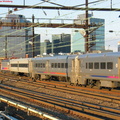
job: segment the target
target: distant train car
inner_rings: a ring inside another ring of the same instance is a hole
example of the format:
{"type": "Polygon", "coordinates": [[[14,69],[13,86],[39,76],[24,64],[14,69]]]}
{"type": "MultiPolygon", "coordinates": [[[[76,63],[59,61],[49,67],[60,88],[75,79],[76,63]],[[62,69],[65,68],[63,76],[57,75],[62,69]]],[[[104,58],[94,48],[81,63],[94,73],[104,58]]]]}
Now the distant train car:
{"type": "Polygon", "coordinates": [[[12,74],[14,74],[19,75],[17,74],[22,75],[24,75],[22,74],[29,76],[30,76],[31,70],[30,72],[31,68],[31,61],[30,63],[31,59],[32,58],[23,58],[19,59],[11,59],[10,62],[10,70],[12,74]]]}
{"type": "Polygon", "coordinates": [[[3,73],[8,72],[10,71],[10,62],[9,64],[10,60],[2,60],[1,63],[1,72],[5,72],[3,73]]]}

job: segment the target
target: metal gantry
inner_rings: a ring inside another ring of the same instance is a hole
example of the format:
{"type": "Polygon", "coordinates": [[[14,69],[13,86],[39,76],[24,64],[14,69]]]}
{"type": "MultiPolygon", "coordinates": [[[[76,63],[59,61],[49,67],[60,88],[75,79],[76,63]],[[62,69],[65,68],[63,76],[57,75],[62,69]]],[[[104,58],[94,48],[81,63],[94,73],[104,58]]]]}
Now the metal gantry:
{"type": "MultiPolygon", "coordinates": [[[[24,5],[6,5],[4,4],[0,5],[0,7],[15,8],[19,8],[32,9],[44,9],[61,10],[84,10],[86,11],[85,15],[86,13],[86,20],[85,24],[79,24],[81,25],[77,24],[73,23],[74,24],[57,23],[34,23],[34,20],[33,19],[36,19],[32,17],[32,22],[33,23],[16,23],[18,24],[12,23],[8,23],[2,22],[1,21],[0,26],[6,26],[4,27],[13,26],[30,27],[32,27],[33,31],[33,57],[34,55],[34,27],[48,27],[57,28],[55,27],[62,28],[82,28],[86,30],[85,41],[85,51],[88,52],[89,50],[89,41],[88,43],[89,34],[90,34],[88,30],[91,27],[96,27],[93,31],[99,28],[102,25],[94,25],[88,24],[88,13],[89,9],[91,11],[120,11],[120,9],[118,8],[113,8],[112,5],[112,0],[111,0],[111,4],[110,8],[89,8],[88,5],[91,4],[98,2],[101,2],[98,0],[93,2],[89,2],[88,4],[88,0],[85,0],[85,4],[78,5],[74,6],[66,6],[51,2],[47,0],[42,0],[43,2],[41,3],[47,2],[51,4],[55,5],[57,6],[43,6],[37,5],[35,6],[25,5],[25,0],[23,0],[24,5]],[[82,6],[85,5],[85,7],[79,7],[82,6]]],[[[14,9],[16,10],[18,9],[14,9]]]]}

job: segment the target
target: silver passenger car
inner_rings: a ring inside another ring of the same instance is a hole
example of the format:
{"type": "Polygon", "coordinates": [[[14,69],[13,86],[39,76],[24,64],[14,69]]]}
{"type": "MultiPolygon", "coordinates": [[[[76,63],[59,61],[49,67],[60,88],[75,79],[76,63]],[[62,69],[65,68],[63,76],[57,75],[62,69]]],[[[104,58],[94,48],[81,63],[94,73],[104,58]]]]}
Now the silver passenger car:
{"type": "Polygon", "coordinates": [[[10,69],[11,73],[16,74],[16,75],[19,74],[25,74],[29,76],[32,71],[31,62],[31,58],[22,58],[20,59],[11,59],[10,62],[10,69]]]}
{"type": "Polygon", "coordinates": [[[79,74],[77,78],[78,82],[78,84],[85,85],[91,85],[91,87],[96,86],[102,87],[106,87],[111,88],[118,87],[120,82],[120,52],[113,53],[112,51],[112,53],[108,53],[92,54],[88,54],[80,55],[78,58],[79,63],[78,63],[80,67],[78,73],[79,71],[78,75],[79,74]]]}
{"type": "Polygon", "coordinates": [[[1,63],[1,72],[6,72],[10,71],[10,65],[9,67],[10,63],[9,65],[10,60],[2,60],[1,63]]]}
{"type": "Polygon", "coordinates": [[[32,77],[34,77],[36,79],[41,79],[39,80],[48,79],[57,79],[65,81],[68,79],[68,56],[53,56],[55,57],[50,57],[36,58],[32,59],[33,66],[33,70],[32,77]]]}

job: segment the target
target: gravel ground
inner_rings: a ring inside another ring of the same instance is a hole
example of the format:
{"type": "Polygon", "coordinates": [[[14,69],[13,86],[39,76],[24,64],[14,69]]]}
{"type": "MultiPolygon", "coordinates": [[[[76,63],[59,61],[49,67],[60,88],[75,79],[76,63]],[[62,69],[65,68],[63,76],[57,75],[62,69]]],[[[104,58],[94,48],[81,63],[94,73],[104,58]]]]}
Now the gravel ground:
{"type": "Polygon", "coordinates": [[[111,102],[109,102],[98,99],[87,97],[87,98],[84,96],[80,96],[67,93],[63,92],[59,92],[59,91],[52,90],[45,88],[41,87],[39,88],[37,87],[24,85],[19,82],[9,81],[4,81],[4,84],[12,85],[18,87],[27,89],[32,90],[39,92],[48,94],[61,97],[66,98],[72,99],[77,101],[91,103],[96,104],[102,106],[111,107],[116,109],[120,109],[120,104],[115,103],[111,102]]]}

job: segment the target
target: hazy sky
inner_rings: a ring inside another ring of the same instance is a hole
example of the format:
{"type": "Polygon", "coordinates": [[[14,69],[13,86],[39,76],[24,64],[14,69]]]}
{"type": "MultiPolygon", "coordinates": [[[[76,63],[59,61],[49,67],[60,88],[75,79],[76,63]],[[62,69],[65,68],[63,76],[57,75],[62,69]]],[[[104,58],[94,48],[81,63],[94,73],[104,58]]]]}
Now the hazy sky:
{"type": "MultiPolygon", "coordinates": [[[[114,49],[112,50],[117,51],[117,44],[119,40],[120,42],[120,16],[119,18],[120,12],[118,11],[112,11],[108,12],[102,11],[89,11],[89,13],[93,13],[93,17],[96,18],[100,18],[105,19],[105,42],[106,48],[107,50],[109,45],[109,49],[114,49]],[[115,32],[111,33],[109,32],[109,30],[113,30],[115,32]]],[[[82,14],[86,12],[85,11],[61,10],[55,10],[37,9],[22,9],[18,8],[19,11],[13,12],[16,14],[21,14],[25,15],[26,18],[31,18],[32,14],[34,14],[36,18],[41,18],[66,19],[76,19],[78,14],[82,14]]],[[[40,5],[47,6],[45,5],[51,6],[55,6],[53,5],[45,2],[44,4],[43,2],[42,0],[9,0],[10,1],[12,2],[7,2],[8,0],[7,0],[3,2],[3,0],[0,0],[0,4],[6,4],[23,5],[25,1],[26,6],[27,5],[35,5],[39,3],[43,3],[43,4],[38,4],[40,5]]],[[[89,4],[89,7],[102,8],[111,8],[111,2],[112,4],[112,8],[120,8],[120,0],[103,0],[104,1],[98,2],[93,4],[89,4]]],[[[43,35],[46,40],[47,37],[48,39],[50,34],[61,33],[65,32],[66,33],[70,33],[70,29],[55,29],[57,28],[51,29],[44,28],[42,29],[37,29],[37,33],[39,33],[43,35]]],[[[85,0],[49,0],[49,1],[67,6],[73,6],[83,4],[85,3],[85,0]]],[[[5,17],[7,13],[8,12],[8,8],[4,8],[0,8],[0,17],[5,17]]],[[[97,1],[97,0],[88,0],[88,2],[90,2],[97,1]]],[[[9,8],[11,11],[12,9],[13,8],[9,8]]],[[[84,5],[80,7],[85,7],[84,5]]],[[[42,21],[37,20],[40,22],[42,21]]]]}

